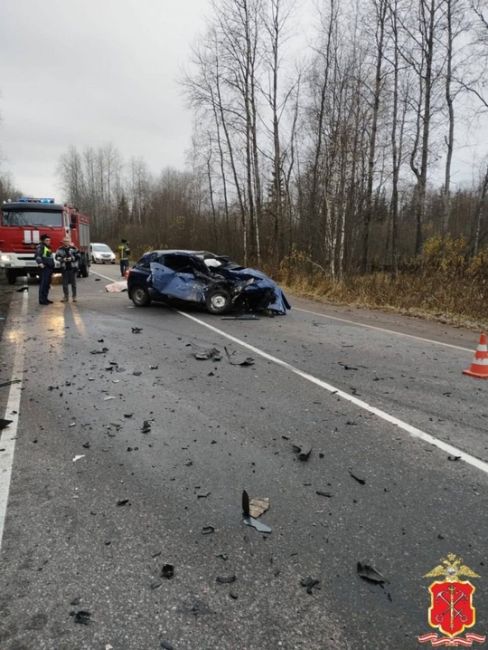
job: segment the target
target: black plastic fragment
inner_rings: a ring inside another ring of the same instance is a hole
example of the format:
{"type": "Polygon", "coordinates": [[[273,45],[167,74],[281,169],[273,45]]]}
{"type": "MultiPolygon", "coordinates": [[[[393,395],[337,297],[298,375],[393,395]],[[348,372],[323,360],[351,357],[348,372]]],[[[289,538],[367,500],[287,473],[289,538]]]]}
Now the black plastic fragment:
{"type": "Polygon", "coordinates": [[[165,650],[174,650],[174,646],[170,643],[168,641],[162,640],[160,644],[160,647],[165,650]]]}
{"type": "Polygon", "coordinates": [[[299,460],[304,461],[308,461],[312,451],[312,447],[307,444],[296,443],[292,445],[294,450],[298,455],[299,460]]]}
{"type": "Polygon", "coordinates": [[[0,418],[0,431],[7,427],[8,426],[13,422],[13,420],[3,419],[0,418]]]}
{"type": "Polygon", "coordinates": [[[209,525],[203,527],[201,533],[202,531],[202,535],[207,535],[212,534],[215,532],[215,528],[213,526],[209,525]]]}
{"type": "Polygon", "coordinates": [[[448,461],[459,461],[461,458],[461,456],[453,456],[449,455],[448,457],[448,461]]]}
{"type": "Polygon", "coordinates": [[[300,583],[301,586],[304,587],[309,595],[313,595],[313,589],[320,589],[320,581],[319,579],[315,579],[309,576],[308,577],[301,580],[300,583]]]}
{"type": "Polygon", "coordinates": [[[354,474],[353,472],[349,471],[350,476],[355,480],[362,485],[364,485],[366,484],[366,480],[354,474]]]}
{"type": "Polygon", "coordinates": [[[161,570],[161,577],[168,579],[172,579],[174,575],[174,566],[170,564],[164,564],[161,570]]]}
{"type": "Polygon", "coordinates": [[[73,618],[75,623],[85,625],[89,625],[91,622],[91,614],[92,613],[87,610],[79,610],[75,612],[74,611],[69,614],[74,617],[73,618]]]}
{"type": "MultiPolygon", "coordinates": [[[[22,381],[19,379],[14,379],[16,380],[11,380],[0,384],[0,388],[9,386],[13,384],[19,383],[22,381]]],[[[50,388],[51,390],[51,387],[50,388]]]]}
{"type": "Polygon", "coordinates": [[[151,432],[151,425],[149,421],[148,420],[144,420],[143,423],[143,427],[142,425],[141,431],[143,434],[147,434],[151,432]]]}
{"type": "Polygon", "coordinates": [[[329,498],[333,497],[333,495],[332,493],[319,490],[317,490],[316,493],[317,495],[329,498]]]}
{"type": "Polygon", "coordinates": [[[386,582],[386,580],[379,572],[368,564],[364,564],[358,561],[357,564],[357,572],[360,577],[365,580],[375,584],[382,584],[386,582]]]}
{"type": "Polygon", "coordinates": [[[242,495],[242,505],[243,515],[249,518],[250,514],[249,496],[246,490],[243,490],[242,495]]]}
{"type": "Polygon", "coordinates": [[[122,500],[118,500],[116,504],[118,506],[124,506],[131,503],[130,502],[129,499],[120,499],[122,500]]]}
{"type": "Polygon", "coordinates": [[[132,327],[131,330],[133,334],[138,334],[143,331],[143,328],[136,327],[132,327]]]}
{"type": "Polygon", "coordinates": [[[236,576],[234,573],[233,575],[227,576],[217,576],[215,581],[219,584],[231,584],[235,582],[236,580],[236,576]]]}

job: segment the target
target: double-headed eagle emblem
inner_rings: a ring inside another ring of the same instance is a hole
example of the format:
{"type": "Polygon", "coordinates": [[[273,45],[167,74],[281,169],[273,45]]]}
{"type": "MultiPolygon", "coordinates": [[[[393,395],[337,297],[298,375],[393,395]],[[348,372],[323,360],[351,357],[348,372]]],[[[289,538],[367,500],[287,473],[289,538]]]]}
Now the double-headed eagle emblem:
{"type": "Polygon", "coordinates": [[[437,566],[425,575],[424,577],[437,577],[441,576],[445,578],[446,581],[453,582],[457,580],[462,576],[473,578],[481,577],[463,563],[463,559],[450,552],[445,559],[441,559],[441,564],[437,566]]]}

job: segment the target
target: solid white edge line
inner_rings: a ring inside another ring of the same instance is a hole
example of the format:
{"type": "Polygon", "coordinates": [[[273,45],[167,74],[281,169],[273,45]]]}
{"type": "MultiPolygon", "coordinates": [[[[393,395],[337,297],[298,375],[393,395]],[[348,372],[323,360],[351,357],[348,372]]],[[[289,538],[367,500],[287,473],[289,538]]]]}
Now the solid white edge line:
{"type": "Polygon", "coordinates": [[[0,433],[0,448],[6,449],[0,455],[0,548],[1,550],[10,486],[20,412],[20,405],[22,392],[25,350],[23,336],[23,322],[27,313],[28,299],[28,294],[26,290],[23,294],[23,300],[19,316],[13,316],[8,324],[7,335],[1,344],[5,344],[10,332],[16,331],[14,360],[11,378],[20,382],[11,384],[9,391],[5,413],[5,419],[9,419],[13,422],[0,433]],[[16,320],[22,320],[15,328],[16,320]]]}
{"type": "Polygon", "coordinates": [[[296,307],[292,307],[294,311],[299,311],[317,316],[350,324],[378,331],[408,338],[432,344],[459,350],[471,352],[474,350],[463,347],[417,336],[384,328],[363,323],[330,315],[296,307]]]}
{"type": "MultiPolygon", "coordinates": [[[[91,271],[91,274],[100,276],[100,277],[110,281],[110,282],[114,282],[118,281],[117,278],[111,278],[102,274],[97,271],[91,271]]],[[[121,277],[120,279],[122,279],[121,277]]]]}
{"type": "Polygon", "coordinates": [[[181,315],[203,326],[221,336],[241,346],[310,382],[372,414],[408,433],[411,437],[419,439],[451,455],[456,456],[488,475],[488,463],[469,454],[450,444],[444,442],[410,424],[371,405],[346,392],[299,369],[286,362],[263,351],[187,313],[175,310],[181,315]]]}

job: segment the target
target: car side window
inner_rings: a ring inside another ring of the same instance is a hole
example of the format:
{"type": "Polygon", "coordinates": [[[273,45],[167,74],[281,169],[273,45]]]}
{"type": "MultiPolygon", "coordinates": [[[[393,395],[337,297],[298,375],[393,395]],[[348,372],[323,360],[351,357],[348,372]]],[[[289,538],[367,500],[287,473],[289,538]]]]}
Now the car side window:
{"type": "Polygon", "coordinates": [[[186,255],[170,254],[165,256],[164,265],[176,272],[192,272],[193,269],[192,258],[186,255]]]}
{"type": "Polygon", "coordinates": [[[150,264],[155,261],[158,261],[157,257],[158,257],[156,253],[146,253],[137,263],[137,267],[149,270],[150,268],[150,264]]]}

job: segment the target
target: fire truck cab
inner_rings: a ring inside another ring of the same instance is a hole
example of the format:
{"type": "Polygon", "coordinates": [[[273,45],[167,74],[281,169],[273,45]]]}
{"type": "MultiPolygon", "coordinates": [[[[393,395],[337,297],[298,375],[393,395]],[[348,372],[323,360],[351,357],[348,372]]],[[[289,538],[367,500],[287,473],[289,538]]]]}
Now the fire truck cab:
{"type": "Polygon", "coordinates": [[[24,197],[14,201],[4,201],[1,207],[0,218],[0,268],[5,269],[7,279],[10,284],[14,284],[18,276],[38,276],[38,268],[35,259],[35,250],[40,241],[40,236],[47,233],[51,238],[51,246],[54,252],[61,244],[62,239],[66,236],[70,236],[73,243],[80,252],[80,275],[87,278],[89,270],[90,219],[71,205],[56,204],[52,198],[38,198],[24,197]]]}

